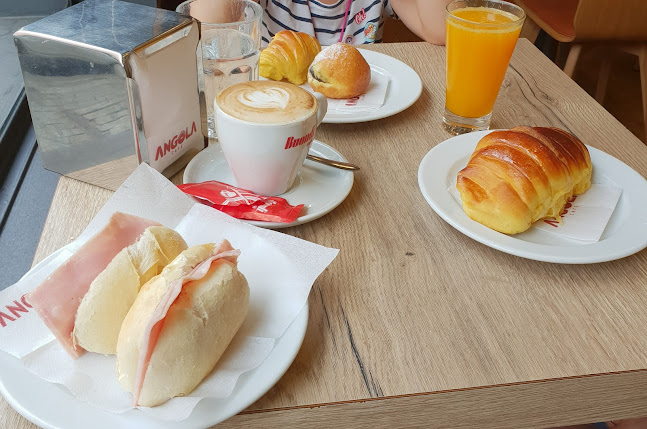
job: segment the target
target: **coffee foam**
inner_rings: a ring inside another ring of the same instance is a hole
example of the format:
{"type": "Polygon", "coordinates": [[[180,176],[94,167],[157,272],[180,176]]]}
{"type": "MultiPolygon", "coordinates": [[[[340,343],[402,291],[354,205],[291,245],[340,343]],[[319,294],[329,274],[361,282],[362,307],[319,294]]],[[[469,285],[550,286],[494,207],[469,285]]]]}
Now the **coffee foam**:
{"type": "Polygon", "coordinates": [[[285,89],[279,88],[271,88],[264,90],[252,90],[243,92],[238,94],[237,98],[239,102],[249,107],[260,109],[286,109],[290,100],[290,94],[285,89]]]}
{"type": "Polygon", "coordinates": [[[317,108],[316,98],[306,90],[285,82],[267,81],[251,81],[231,86],[222,91],[216,98],[216,103],[221,110],[231,116],[249,122],[268,124],[282,124],[294,122],[304,119],[316,112],[317,108]]]}

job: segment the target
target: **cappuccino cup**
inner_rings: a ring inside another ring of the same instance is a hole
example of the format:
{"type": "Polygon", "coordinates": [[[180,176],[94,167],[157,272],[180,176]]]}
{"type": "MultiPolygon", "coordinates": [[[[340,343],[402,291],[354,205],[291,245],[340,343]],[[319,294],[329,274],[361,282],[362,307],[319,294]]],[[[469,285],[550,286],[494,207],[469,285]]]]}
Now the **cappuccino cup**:
{"type": "Polygon", "coordinates": [[[303,163],[314,138],[315,130],[325,116],[327,109],[327,99],[321,94],[313,94],[293,84],[275,81],[250,81],[233,85],[223,90],[217,95],[214,106],[218,139],[224,155],[236,181],[236,186],[264,196],[275,196],[285,193],[292,185],[303,163]]]}

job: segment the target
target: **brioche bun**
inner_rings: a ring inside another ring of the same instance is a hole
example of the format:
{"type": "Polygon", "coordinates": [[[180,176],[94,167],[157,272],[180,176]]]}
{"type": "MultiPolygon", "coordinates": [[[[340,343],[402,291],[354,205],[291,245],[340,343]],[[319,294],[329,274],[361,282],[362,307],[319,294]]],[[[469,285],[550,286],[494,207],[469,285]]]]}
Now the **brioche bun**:
{"type": "Polygon", "coordinates": [[[308,71],[308,82],[313,90],[333,99],[346,99],[356,97],[366,92],[370,82],[371,74],[370,67],[362,55],[354,46],[342,43],[336,43],[322,50],[315,58],[308,71]]]}

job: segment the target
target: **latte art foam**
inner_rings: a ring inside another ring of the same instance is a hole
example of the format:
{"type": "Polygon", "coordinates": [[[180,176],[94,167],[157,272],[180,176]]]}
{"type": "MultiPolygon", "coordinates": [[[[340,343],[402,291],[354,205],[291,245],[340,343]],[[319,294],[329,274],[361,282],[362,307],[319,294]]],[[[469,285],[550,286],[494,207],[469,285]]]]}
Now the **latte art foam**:
{"type": "Polygon", "coordinates": [[[238,101],[247,106],[262,109],[285,109],[288,105],[290,98],[290,94],[282,88],[270,88],[262,91],[255,90],[251,91],[246,91],[238,95],[238,101]]]}
{"type": "Polygon", "coordinates": [[[317,100],[311,93],[297,86],[285,82],[267,81],[252,81],[233,85],[222,91],[216,98],[215,103],[225,113],[243,121],[264,124],[285,124],[302,120],[316,113],[317,109],[317,100]]]}

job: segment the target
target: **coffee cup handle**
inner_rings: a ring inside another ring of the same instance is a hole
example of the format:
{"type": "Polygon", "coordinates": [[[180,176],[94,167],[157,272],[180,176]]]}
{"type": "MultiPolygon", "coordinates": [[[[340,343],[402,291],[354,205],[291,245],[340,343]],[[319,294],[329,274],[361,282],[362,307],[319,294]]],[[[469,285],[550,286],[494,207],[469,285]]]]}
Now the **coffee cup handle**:
{"type": "Polygon", "coordinates": [[[327,98],[322,94],[317,92],[313,93],[316,98],[318,102],[317,121],[317,126],[319,126],[323,120],[327,112],[328,102],[327,98]]]}

